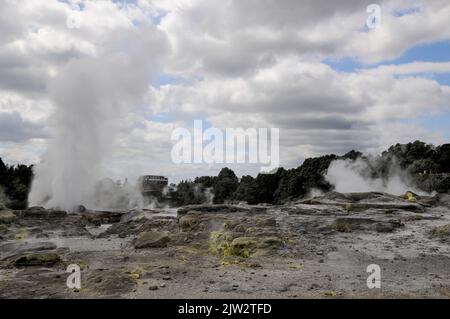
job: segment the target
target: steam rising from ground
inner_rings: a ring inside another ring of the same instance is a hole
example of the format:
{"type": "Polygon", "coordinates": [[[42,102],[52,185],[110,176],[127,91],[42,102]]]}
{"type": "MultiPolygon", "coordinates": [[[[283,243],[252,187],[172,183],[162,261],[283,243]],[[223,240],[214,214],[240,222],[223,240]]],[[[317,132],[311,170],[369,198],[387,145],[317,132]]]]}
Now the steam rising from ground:
{"type": "Polygon", "coordinates": [[[147,204],[138,187],[131,184],[126,180],[124,182],[118,181],[114,182],[112,179],[106,178],[96,183],[94,193],[92,208],[105,209],[125,209],[137,207],[143,207],[147,204]]]}
{"type": "Polygon", "coordinates": [[[417,189],[408,174],[397,167],[394,164],[389,167],[389,173],[387,178],[374,178],[369,174],[373,169],[369,166],[369,161],[358,158],[354,161],[349,159],[343,160],[336,160],[331,163],[325,176],[326,180],[335,186],[335,191],[344,193],[349,192],[369,192],[371,191],[384,192],[396,195],[400,195],[404,194],[408,191],[412,191],[418,194],[425,194],[424,192],[417,189]]]}
{"type": "MultiPolygon", "coordinates": [[[[107,174],[102,165],[103,161],[113,154],[115,147],[115,135],[121,128],[122,119],[125,109],[129,112],[131,107],[139,105],[142,97],[148,88],[150,78],[156,71],[155,66],[161,65],[160,61],[161,55],[165,48],[165,42],[160,33],[150,26],[144,28],[141,24],[140,29],[130,27],[130,30],[113,32],[113,36],[104,40],[95,56],[82,57],[71,61],[58,72],[58,74],[50,84],[50,97],[57,108],[51,121],[53,130],[53,138],[40,164],[35,167],[35,174],[29,199],[29,205],[42,205],[48,208],[55,207],[71,210],[78,205],[92,206],[99,202],[95,197],[95,188],[97,181],[107,174]]],[[[109,192],[104,192],[100,203],[105,202],[104,196],[109,192]]]]}
{"type": "Polygon", "coordinates": [[[210,187],[205,189],[204,194],[206,199],[206,203],[209,204],[213,204],[214,196],[213,190],[212,187],[210,187]]]}
{"type": "Polygon", "coordinates": [[[5,208],[9,201],[9,198],[6,196],[2,187],[0,187],[0,209],[5,209],[5,208]]]}

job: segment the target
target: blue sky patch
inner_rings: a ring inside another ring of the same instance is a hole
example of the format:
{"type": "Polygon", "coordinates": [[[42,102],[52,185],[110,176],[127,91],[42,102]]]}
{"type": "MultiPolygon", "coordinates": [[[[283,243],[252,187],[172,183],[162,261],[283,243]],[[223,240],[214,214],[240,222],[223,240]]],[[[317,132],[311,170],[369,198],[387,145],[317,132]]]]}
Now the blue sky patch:
{"type": "Polygon", "coordinates": [[[170,123],[174,121],[175,120],[175,116],[172,113],[168,112],[161,112],[150,116],[149,120],[154,122],[165,123],[170,123]]]}
{"type": "Polygon", "coordinates": [[[393,10],[391,13],[392,16],[398,17],[420,13],[420,11],[421,11],[419,7],[410,7],[408,8],[393,10]]]}
{"type": "MultiPolygon", "coordinates": [[[[417,62],[450,62],[450,41],[443,41],[434,43],[419,45],[413,47],[408,50],[401,56],[395,59],[378,63],[377,64],[367,65],[361,63],[352,57],[348,57],[336,59],[324,59],[322,62],[328,65],[335,70],[339,72],[354,72],[360,69],[374,68],[379,66],[392,64],[396,65],[417,62]]],[[[436,76],[436,80],[444,81],[443,84],[448,83],[448,78],[444,75],[441,74],[436,76]]]]}
{"type": "Polygon", "coordinates": [[[163,73],[159,75],[152,81],[152,86],[155,86],[153,87],[158,88],[164,85],[177,84],[182,83],[183,81],[181,78],[175,75],[167,74],[163,73]]]}

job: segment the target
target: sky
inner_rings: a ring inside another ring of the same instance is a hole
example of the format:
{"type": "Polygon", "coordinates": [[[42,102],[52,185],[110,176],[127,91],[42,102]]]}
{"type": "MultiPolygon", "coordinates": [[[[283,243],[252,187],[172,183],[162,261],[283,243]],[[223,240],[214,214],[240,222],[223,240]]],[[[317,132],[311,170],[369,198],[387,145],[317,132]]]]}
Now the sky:
{"type": "Polygon", "coordinates": [[[192,128],[194,119],[203,120],[206,127],[225,128],[278,128],[280,133],[280,165],[287,168],[299,166],[305,158],[331,153],[343,154],[352,149],[375,154],[396,143],[407,143],[418,139],[436,145],[450,141],[450,2],[446,0],[411,1],[309,0],[173,0],[97,1],[3,0],[0,4],[0,157],[8,164],[36,164],[41,162],[48,147],[58,131],[54,129],[55,114],[64,98],[71,99],[71,107],[82,110],[87,100],[82,91],[55,98],[54,83],[69,78],[64,92],[70,92],[70,85],[78,85],[66,72],[79,61],[95,61],[91,68],[84,69],[88,76],[108,83],[100,88],[103,95],[111,95],[101,101],[124,100],[119,110],[113,105],[108,113],[117,113],[113,133],[107,131],[114,147],[102,161],[105,174],[116,179],[132,178],[144,174],[163,174],[172,182],[201,175],[214,175],[226,165],[240,174],[257,174],[259,167],[249,164],[174,164],[171,158],[171,133],[178,127],[192,128]],[[99,64],[123,53],[138,51],[125,57],[127,70],[118,69],[114,76],[127,75],[123,81],[109,81],[99,64]],[[380,5],[381,21],[377,29],[366,28],[367,6],[372,3],[380,5]]]}

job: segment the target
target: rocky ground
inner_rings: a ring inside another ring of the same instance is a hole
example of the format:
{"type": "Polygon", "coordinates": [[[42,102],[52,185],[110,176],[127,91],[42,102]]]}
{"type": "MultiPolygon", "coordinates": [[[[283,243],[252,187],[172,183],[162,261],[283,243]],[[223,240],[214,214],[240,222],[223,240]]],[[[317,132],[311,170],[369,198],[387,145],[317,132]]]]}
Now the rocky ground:
{"type": "Polygon", "coordinates": [[[182,207],[177,210],[136,210],[125,212],[84,211],[70,214],[62,211],[33,207],[23,211],[0,210],[0,298],[262,298],[266,297],[281,298],[388,298],[397,297],[450,298],[450,195],[420,196],[410,193],[400,197],[382,193],[361,193],[343,194],[332,192],[322,196],[281,206],[209,205],[182,207]],[[372,263],[381,267],[381,288],[368,289],[366,268],[372,263]],[[81,289],[67,288],[67,267],[72,263],[81,267],[81,289]]]}

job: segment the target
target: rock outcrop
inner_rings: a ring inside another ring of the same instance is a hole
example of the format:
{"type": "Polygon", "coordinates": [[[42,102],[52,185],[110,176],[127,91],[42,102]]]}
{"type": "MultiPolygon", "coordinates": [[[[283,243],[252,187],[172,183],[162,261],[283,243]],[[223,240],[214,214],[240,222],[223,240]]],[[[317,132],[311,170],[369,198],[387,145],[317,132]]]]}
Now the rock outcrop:
{"type": "Polygon", "coordinates": [[[150,232],[146,232],[141,234],[134,242],[134,247],[138,249],[147,248],[161,248],[166,247],[170,240],[170,238],[169,233],[165,232],[152,231],[150,232]]]}

